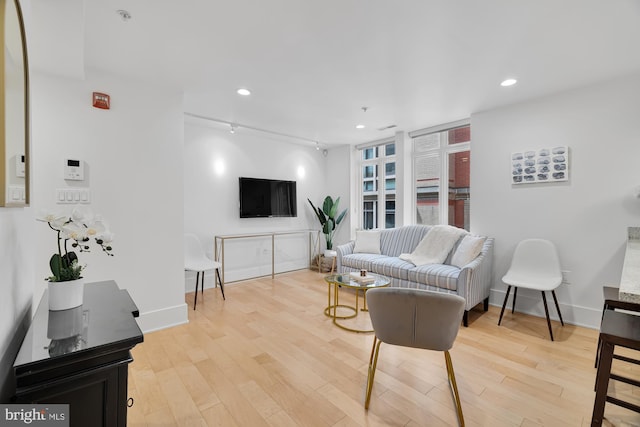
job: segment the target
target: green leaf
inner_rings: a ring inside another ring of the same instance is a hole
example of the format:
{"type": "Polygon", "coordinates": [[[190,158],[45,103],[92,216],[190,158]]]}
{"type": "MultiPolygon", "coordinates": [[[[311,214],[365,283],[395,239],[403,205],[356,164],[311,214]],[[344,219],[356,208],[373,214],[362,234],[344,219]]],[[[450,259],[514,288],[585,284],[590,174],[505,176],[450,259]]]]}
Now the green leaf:
{"type": "Polygon", "coordinates": [[[331,196],[327,196],[324,201],[323,204],[323,212],[329,217],[334,217],[332,216],[331,211],[334,205],[333,198],[332,200],[331,196]]]}
{"type": "Polygon", "coordinates": [[[56,253],[57,254],[53,254],[51,258],[49,263],[51,271],[54,277],[57,279],[60,277],[60,272],[62,268],[62,259],[60,255],[56,253]]]}
{"type": "Polygon", "coordinates": [[[320,208],[316,208],[314,204],[312,203],[310,199],[307,199],[318,219],[321,225],[323,225],[326,221],[324,214],[320,208]]]}

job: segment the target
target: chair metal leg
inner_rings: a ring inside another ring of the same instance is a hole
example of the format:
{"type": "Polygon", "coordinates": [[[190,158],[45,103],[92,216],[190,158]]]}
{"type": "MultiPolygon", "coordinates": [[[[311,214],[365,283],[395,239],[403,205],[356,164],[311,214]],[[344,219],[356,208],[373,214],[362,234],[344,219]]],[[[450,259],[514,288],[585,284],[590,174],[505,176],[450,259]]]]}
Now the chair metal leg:
{"type": "Polygon", "coordinates": [[[202,270],[200,279],[201,283],[201,294],[204,295],[204,280],[205,272],[203,271],[202,270]]]}
{"type": "Polygon", "coordinates": [[[448,350],[445,351],[445,356],[447,371],[449,382],[453,395],[455,401],[458,418],[459,424],[462,427],[466,426],[465,425],[461,405],[460,399],[456,382],[455,377],[454,371],[450,354],[448,350]]]}
{"type": "Polygon", "coordinates": [[[554,341],[552,330],[549,313],[548,307],[546,299],[545,292],[541,290],[544,305],[545,311],[548,327],[550,333],[551,341],[554,341]]]}
{"type": "Polygon", "coordinates": [[[200,272],[197,272],[195,288],[194,297],[194,310],[196,309],[197,299],[198,284],[200,275],[200,272]]]}
{"type": "Polygon", "coordinates": [[[226,300],[224,292],[224,286],[222,281],[220,277],[219,269],[215,268],[217,269],[215,269],[218,281],[220,285],[221,291],[223,298],[223,300],[226,300]]]}
{"type": "Polygon", "coordinates": [[[379,341],[374,335],[374,339],[368,369],[367,385],[365,401],[365,409],[368,410],[371,396],[372,388],[374,380],[378,357],[379,353],[379,349],[382,342],[383,341],[379,341]]]}
{"type": "Polygon", "coordinates": [[[502,324],[501,323],[507,302],[510,293],[511,287],[511,285],[508,285],[507,292],[506,292],[504,301],[502,307],[499,319],[498,325],[502,324]]]}
{"type": "Polygon", "coordinates": [[[512,315],[515,311],[515,307],[517,294],[518,287],[515,287],[514,290],[514,292],[512,304],[512,315]]]}
{"type": "Polygon", "coordinates": [[[554,299],[555,304],[560,320],[563,327],[564,325],[564,324],[560,309],[559,305],[555,292],[555,290],[552,290],[552,295],[554,299]]]}

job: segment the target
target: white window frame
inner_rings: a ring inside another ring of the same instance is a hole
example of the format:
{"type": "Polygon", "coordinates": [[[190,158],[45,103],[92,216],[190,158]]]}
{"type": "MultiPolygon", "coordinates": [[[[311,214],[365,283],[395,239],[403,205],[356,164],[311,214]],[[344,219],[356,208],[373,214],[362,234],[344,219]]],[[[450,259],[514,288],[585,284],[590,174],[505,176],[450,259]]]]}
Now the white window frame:
{"type": "Polygon", "coordinates": [[[471,150],[471,141],[449,145],[447,140],[441,142],[439,147],[432,150],[417,153],[415,149],[415,138],[435,133],[443,132],[470,125],[470,120],[467,119],[459,121],[445,124],[433,127],[410,132],[409,135],[412,140],[412,202],[412,223],[417,224],[417,189],[416,182],[417,178],[416,163],[417,158],[439,156],[440,162],[440,182],[438,196],[438,207],[439,223],[445,225],[449,223],[449,205],[448,201],[449,193],[449,155],[457,153],[471,150]]]}
{"type": "Polygon", "coordinates": [[[374,175],[373,181],[377,181],[376,217],[374,219],[374,229],[379,228],[385,228],[386,224],[386,194],[395,194],[395,223],[399,224],[400,216],[398,198],[398,144],[395,138],[389,138],[380,140],[356,146],[358,161],[358,193],[358,229],[364,229],[364,197],[375,193],[364,192],[363,183],[371,178],[365,178],[363,172],[364,167],[370,165],[374,166],[374,175]],[[363,153],[365,149],[379,147],[378,150],[383,150],[385,155],[371,159],[363,160],[363,153]],[[385,164],[391,162],[395,163],[395,174],[387,176],[386,171],[385,164]],[[386,190],[386,181],[389,177],[395,179],[395,190],[386,190]],[[395,154],[388,156],[386,154],[386,145],[395,144],[395,154]],[[377,174],[375,171],[377,165],[377,174]]]}

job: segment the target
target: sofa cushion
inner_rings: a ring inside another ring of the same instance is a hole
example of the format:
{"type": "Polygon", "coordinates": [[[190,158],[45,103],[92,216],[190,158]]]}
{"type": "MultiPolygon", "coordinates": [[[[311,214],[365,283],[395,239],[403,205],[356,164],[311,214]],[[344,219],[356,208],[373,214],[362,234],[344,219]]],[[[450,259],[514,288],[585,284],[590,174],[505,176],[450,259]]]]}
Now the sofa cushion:
{"type": "Polygon", "coordinates": [[[373,271],[372,266],[377,260],[388,257],[378,254],[373,254],[357,253],[343,256],[340,264],[344,267],[348,267],[354,269],[365,269],[368,271],[373,271]]]}
{"type": "Polygon", "coordinates": [[[380,241],[381,253],[388,256],[397,257],[402,253],[411,253],[427,233],[431,227],[423,225],[410,225],[392,229],[387,229],[381,230],[380,241]]]}
{"type": "Polygon", "coordinates": [[[359,253],[380,254],[380,231],[376,230],[360,230],[356,232],[356,238],[355,242],[354,253],[359,253]]]}
{"type": "Polygon", "coordinates": [[[457,279],[459,276],[461,269],[457,267],[443,264],[429,264],[418,267],[416,267],[408,271],[408,281],[420,283],[456,291],[457,289],[457,279]]]}
{"type": "Polygon", "coordinates": [[[379,258],[372,262],[368,270],[369,271],[389,277],[404,280],[408,280],[408,271],[416,267],[412,264],[402,260],[397,257],[382,257],[384,258],[379,258]]]}
{"type": "Polygon", "coordinates": [[[467,235],[462,240],[455,250],[450,263],[452,265],[461,268],[477,257],[481,251],[486,237],[467,235]]]}

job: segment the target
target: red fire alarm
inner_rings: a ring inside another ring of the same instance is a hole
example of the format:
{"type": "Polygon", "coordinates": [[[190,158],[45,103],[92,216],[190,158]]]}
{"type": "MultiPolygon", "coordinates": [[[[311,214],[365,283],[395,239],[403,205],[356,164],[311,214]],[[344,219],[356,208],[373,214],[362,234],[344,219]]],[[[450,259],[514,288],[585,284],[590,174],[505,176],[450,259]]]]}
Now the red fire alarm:
{"type": "Polygon", "coordinates": [[[93,92],[93,107],[104,109],[110,109],[110,96],[106,94],[97,92],[93,92]]]}

